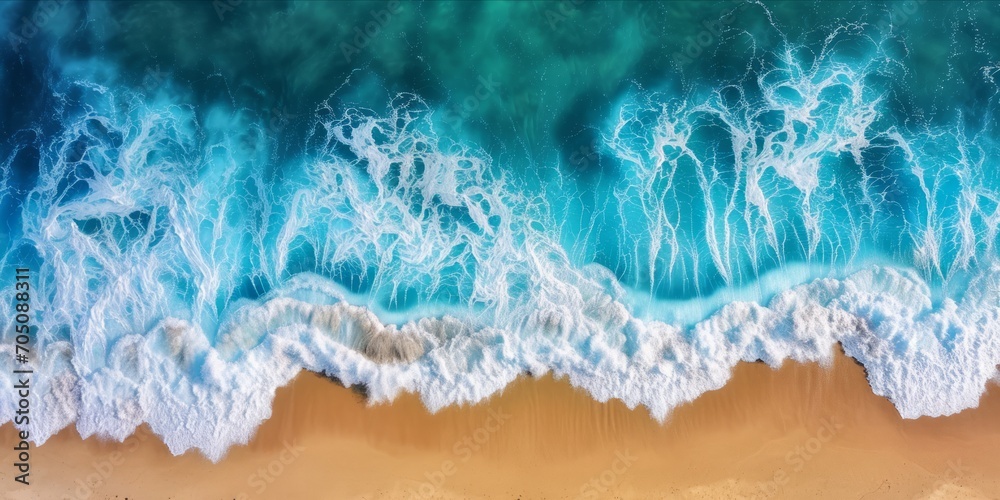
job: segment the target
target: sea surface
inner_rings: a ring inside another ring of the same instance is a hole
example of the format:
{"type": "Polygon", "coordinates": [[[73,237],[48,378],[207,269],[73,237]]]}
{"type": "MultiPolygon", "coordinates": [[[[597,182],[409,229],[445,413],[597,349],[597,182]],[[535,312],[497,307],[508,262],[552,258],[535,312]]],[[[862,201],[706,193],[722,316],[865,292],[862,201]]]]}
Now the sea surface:
{"type": "MultiPolygon", "coordinates": [[[[363,385],[372,402],[390,401],[404,390],[418,393],[429,409],[482,401],[523,374],[564,376],[602,401],[615,397],[665,419],[672,409],[726,383],[737,362],[830,361],[838,348],[863,365],[872,388],[908,418],[951,414],[976,406],[988,382],[1000,378],[1000,137],[997,126],[1000,67],[1000,3],[954,1],[469,1],[359,2],[218,0],[134,2],[0,2],[0,188],[0,378],[10,387],[24,367],[32,368],[31,421],[20,425],[39,444],[65,427],[122,441],[144,422],[177,454],[194,448],[216,461],[269,417],[275,391],[303,370],[319,371],[348,385],[363,385]],[[17,362],[16,270],[30,269],[30,360],[17,362]]],[[[19,402],[15,391],[0,389],[0,423],[14,420],[19,402]]]]}

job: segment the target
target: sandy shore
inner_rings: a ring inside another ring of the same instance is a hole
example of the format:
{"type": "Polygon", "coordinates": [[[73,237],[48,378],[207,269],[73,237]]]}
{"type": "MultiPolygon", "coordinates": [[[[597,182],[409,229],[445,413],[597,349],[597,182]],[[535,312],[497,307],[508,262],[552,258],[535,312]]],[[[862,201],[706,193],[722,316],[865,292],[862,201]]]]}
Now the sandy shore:
{"type": "MultiPolygon", "coordinates": [[[[273,416],[248,446],[235,448],[216,466],[194,452],[175,458],[146,428],[122,444],[80,439],[74,428],[66,429],[34,452],[31,487],[21,487],[12,481],[10,465],[0,470],[4,498],[197,499],[416,498],[842,498],[1000,498],[1000,390],[992,385],[979,408],[946,418],[902,420],[888,401],[872,394],[860,366],[839,354],[832,368],[788,363],[776,371],[762,364],[741,364],[728,385],[676,410],[667,423],[659,424],[643,409],[630,410],[618,401],[599,403],[565,381],[548,378],[519,380],[494,398],[473,407],[452,407],[431,416],[414,395],[405,395],[390,405],[368,407],[361,395],[314,374],[304,373],[277,394],[273,416]]],[[[14,442],[10,425],[0,431],[4,443],[14,442]]]]}

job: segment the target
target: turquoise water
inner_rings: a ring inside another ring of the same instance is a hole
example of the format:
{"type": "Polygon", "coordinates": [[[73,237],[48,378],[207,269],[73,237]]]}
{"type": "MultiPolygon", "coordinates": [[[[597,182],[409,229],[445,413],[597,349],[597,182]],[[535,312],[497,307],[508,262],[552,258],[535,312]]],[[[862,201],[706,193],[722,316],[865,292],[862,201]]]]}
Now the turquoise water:
{"type": "MultiPolygon", "coordinates": [[[[430,408],[482,400],[523,373],[564,375],[599,399],[618,398],[663,418],[673,407],[723,385],[739,361],[829,360],[837,343],[866,367],[873,390],[889,398],[904,417],[950,414],[975,405],[1000,361],[1000,173],[996,140],[999,8],[996,3],[908,1],[898,2],[245,2],[0,3],[4,32],[0,201],[4,374],[14,367],[14,268],[32,269],[37,418],[27,425],[40,442],[64,427],[121,439],[147,421],[175,453],[194,447],[217,460],[232,443],[245,442],[269,412],[274,390],[303,369],[322,371],[349,384],[364,384],[375,401],[416,390],[430,408]]],[[[0,420],[12,420],[17,401],[1,395],[0,420]]]]}

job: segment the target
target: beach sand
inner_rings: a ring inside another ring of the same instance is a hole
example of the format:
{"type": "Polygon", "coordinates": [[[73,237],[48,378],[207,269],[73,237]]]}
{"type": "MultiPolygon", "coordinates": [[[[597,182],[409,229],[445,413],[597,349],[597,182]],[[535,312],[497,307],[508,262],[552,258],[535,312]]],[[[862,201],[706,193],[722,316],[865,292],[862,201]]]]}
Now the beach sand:
{"type": "MultiPolygon", "coordinates": [[[[430,415],[417,396],[408,394],[387,405],[367,406],[362,394],[312,373],[303,373],[277,393],[273,413],[248,446],[236,447],[215,466],[194,451],[176,458],[145,427],[123,444],[81,439],[74,428],[67,428],[32,453],[31,487],[15,485],[9,465],[0,468],[4,498],[196,499],[302,499],[519,498],[526,499],[605,498],[1000,498],[1000,390],[992,384],[978,407],[950,417],[903,420],[887,400],[872,393],[861,366],[838,352],[832,367],[786,362],[778,371],[759,363],[738,365],[729,384],[675,410],[665,423],[656,422],[644,408],[628,409],[621,401],[598,402],[563,379],[524,377],[480,405],[447,408],[430,415]]],[[[0,430],[4,444],[13,442],[13,429],[9,424],[0,430]]]]}

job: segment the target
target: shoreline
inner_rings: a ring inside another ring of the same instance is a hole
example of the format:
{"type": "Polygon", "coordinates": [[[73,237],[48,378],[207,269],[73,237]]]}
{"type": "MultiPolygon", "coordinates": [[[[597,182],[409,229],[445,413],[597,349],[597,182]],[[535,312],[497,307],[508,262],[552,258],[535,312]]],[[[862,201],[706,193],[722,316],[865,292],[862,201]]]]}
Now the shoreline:
{"type": "MultiPolygon", "coordinates": [[[[775,371],[763,363],[740,363],[726,385],[674,410],[661,425],[642,406],[631,411],[621,401],[597,402],[587,393],[549,375],[536,379],[522,376],[490,399],[472,406],[450,406],[431,415],[415,394],[403,394],[392,403],[369,406],[357,389],[340,386],[319,374],[304,372],[276,394],[272,412],[247,445],[235,447],[216,465],[195,451],[174,457],[146,425],[123,443],[80,438],[74,427],[66,428],[32,453],[32,486],[6,487],[5,498],[356,498],[360,499],[463,498],[822,498],[997,498],[1000,488],[1000,387],[991,382],[978,407],[947,417],[903,420],[889,401],[872,393],[861,365],[838,350],[831,367],[787,362],[775,371]]],[[[0,427],[4,442],[13,442],[13,426],[0,427]]],[[[11,466],[2,468],[0,479],[14,485],[11,466]]]]}

